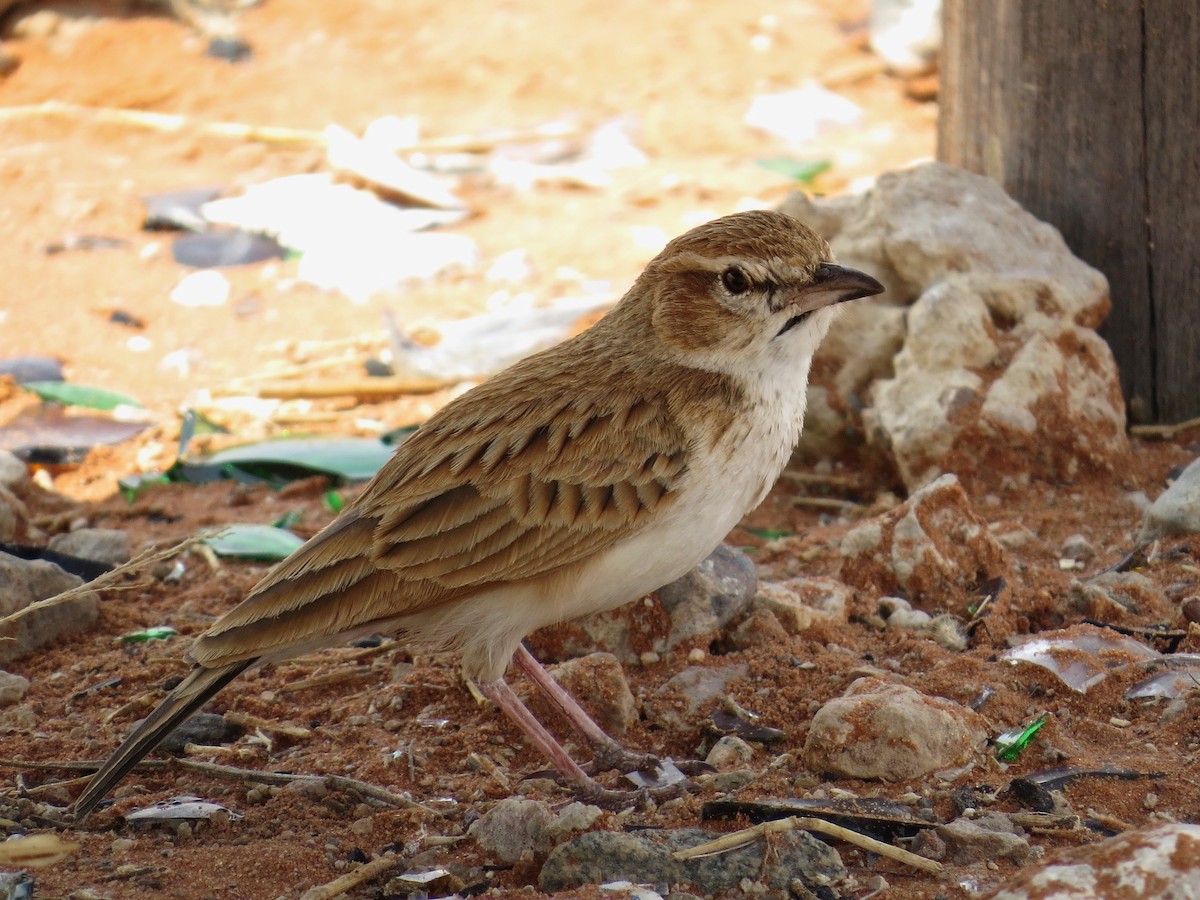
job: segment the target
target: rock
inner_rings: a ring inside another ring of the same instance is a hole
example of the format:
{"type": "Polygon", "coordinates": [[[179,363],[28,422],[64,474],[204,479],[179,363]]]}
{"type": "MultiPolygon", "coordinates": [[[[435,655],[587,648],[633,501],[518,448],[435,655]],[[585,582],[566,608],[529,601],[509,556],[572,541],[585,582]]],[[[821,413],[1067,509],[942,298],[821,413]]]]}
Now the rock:
{"type": "Polygon", "coordinates": [[[1107,622],[1115,622],[1133,616],[1149,616],[1158,621],[1164,621],[1173,615],[1176,606],[1168,600],[1165,593],[1148,578],[1140,573],[1106,571],[1084,581],[1073,581],[1069,589],[1072,606],[1087,617],[1107,622]]]}
{"type": "Polygon", "coordinates": [[[30,686],[30,681],[22,676],[0,670],[0,707],[7,707],[19,702],[24,699],[30,686]]]}
{"type": "Polygon", "coordinates": [[[923,633],[946,648],[957,652],[966,648],[966,637],[958,620],[948,614],[944,614],[934,617],[920,610],[914,610],[905,599],[897,597],[881,597],[878,606],[880,615],[888,629],[905,629],[923,633]]]}
{"type": "Polygon", "coordinates": [[[538,857],[549,851],[553,843],[548,830],[554,817],[547,805],[539,801],[510,797],[498,802],[470,826],[468,833],[473,836],[483,851],[501,862],[510,864],[538,857]]]}
{"type": "Polygon", "coordinates": [[[846,777],[895,781],[921,777],[940,769],[961,765],[979,754],[988,735],[979,715],[948,700],[924,695],[910,688],[866,676],[853,682],[842,697],[828,701],[813,717],[803,751],[806,764],[813,771],[846,777]]]}
{"type": "Polygon", "coordinates": [[[686,575],[638,602],[630,603],[611,611],[592,615],[541,630],[531,637],[530,644],[536,655],[545,660],[558,661],[602,651],[612,653],[623,665],[638,665],[647,653],[661,654],[686,642],[719,633],[727,624],[745,612],[755,591],[757,576],[753,561],[740,550],[722,544],[686,575]]]}
{"type": "Polygon", "coordinates": [[[565,839],[569,835],[589,829],[604,815],[604,811],[599,807],[576,801],[561,809],[547,828],[547,833],[552,843],[556,844],[565,839]]]}
{"type": "MultiPolygon", "coordinates": [[[[66,602],[35,611],[0,629],[0,637],[7,637],[13,640],[0,640],[0,665],[22,657],[52,641],[90,629],[99,620],[96,594],[88,592],[66,602]]],[[[43,600],[80,585],[83,580],[65,572],[54,564],[42,560],[27,561],[0,552],[0,616],[6,616],[39,600],[43,600]]]]}
{"type": "Polygon", "coordinates": [[[30,480],[30,476],[28,468],[22,460],[9,450],[0,449],[0,486],[17,491],[24,487],[30,480]]]}
{"type": "Polygon", "coordinates": [[[129,535],[123,531],[111,529],[82,528],[63,534],[56,535],[49,540],[49,548],[58,552],[103,563],[115,567],[128,562],[132,557],[132,547],[129,535]]]}
{"type": "Polygon", "coordinates": [[[1072,534],[1065,539],[1060,550],[1061,557],[1083,563],[1089,562],[1096,557],[1096,549],[1083,534],[1072,534]]]}
{"type": "Polygon", "coordinates": [[[768,582],[760,583],[752,602],[755,609],[763,609],[771,612],[779,623],[788,634],[802,634],[815,626],[840,624],[846,622],[846,605],[850,592],[846,585],[832,579],[818,578],[796,578],[776,583],[768,582]]]}
{"type": "Polygon", "coordinates": [[[749,666],[743,663],[715,668],[691,666],[683,670],[663,684],[646,702],[646,710],[650,718],[659,724],[674,729],[693,727],[700,715],[713,707],[726,692],[730,682],[747,677],[749,673],[749,666]]]}
{"type": "Polygon", "coordinates": [[[703,784],[710,787],[717,793],[733,793],[738,791],[755,781],[756,775],[755,770],[742,768],[710,775],[704,777],[703,784]]]}
{"type": "Polygon", "coordinates": [[[31,534],[31,528],[28,510],[24,502],[11,490],[0,484],[0,541],[22,543],[26,542],[31,534]]]}
{"type": "Polygon", "coordinates": [[[1160,900],[1200,900],[1200,824],[1169,823],[1130,831],[1091,846],[1069,850],[1053,862],[1035,870],[1019,873],[1000,887],[992,896],[992,900],[1039,900],[1050,897],[1060,900],[1140,900],[1145,897],[1160,900]]]}
{"type": "Polygon", "coordinates": [[[1158,538],[1176,535],[1186,535],[1200,532],[1200,457],[1186,467],[1169,487],[1153,503],[1145,513],[1143,524],[1137,538],[1137,545],[1143,546],[1158,538]]]}
{"type": "Polygon", "coordinates": [[[40,355],[28,355],[30,356],[7,357],[0,360],[0,376],[10,376],[16,385],[44,381],[64,381],[64,375],[62,364],[57,358],[40,355]]]}
{"type": "Polygon", "coordinates": [[[946,475],[912,495],[905,503],[854,528],[841,540],[841,578],[846,584],[883,594],[901,594],[914,604],[927,609],[963,614],[972,600],[971,594],[982,583],[1007,571],[1008,563],[1004,551],[991,534],[985,521],[975,513],[956,476],[946,475]]]}
{"type": "Polygon", "coordinates": [[[968,864],[1003,859],[1010,860],[1019,866],[1028,862],[1033,852],[1023,832],[1000,814],[989,814],[974,820],[959,818],[944,825],[937,826],[936,833],[946,845],[946,859],[955,864],[968,864]]]}
{"type": "Polygon", "coordinates": [[[871,48],[888,64],[889,70],[903,76],[923,73],[936,63],[942,40],[942,0],[872,0],[870,7],[869,30],[871,48]]]}
{"type": "Polygon", "coordinates": [[[732,735],[725,735],[719,739],[706,756],[705,763],[719,770],[727,770],[742,767],[750,763],[753,757],[753,748],[742,739],[732,735]]]}
{"type": "Polygon", "coordinates": [[[683,577],[655,592],[661,604],[671,617],[671,629],[665,650],[698,637],[717,633],[746,609],[754,595],[757,584],[757,571],[748,554],[722,543],[704,560],[683,577]]]}
{"type": "Polygon", "coordinates": [[[760,646],[771,645],[780,646],[787,642],[788,634],[773,613],[766,609],[759,608],[754,610],[734,631],[730,638],[733,648],[740,650],[745,650],[760,646]]]}
{"type": "Polygon", "coordinates": [[[558,846],[549,855],[538,878],[541,890],[551,892],[621,880],[644,884],[681,886],[703,895],[739,889],[744,879],[779,890],[788,890],[794,878],[805,884],[826,884],[844,879],[846,872],[836,851],[803,831],[786,832],[771,841],[769,848],[761,840],[733,851],[701,859],[673,860],[672,852],[713,840],[713,833],[695,828],[636,833],[592,831],[558,846]]]}
{"type": "MultiPolygon", "coordinates": [[[[932,301],[948,308],[968,305],[969,290],[982,291],[982,286],[965,284],[961,278],[952,285],[930,290],[914,303],[909,320],[909,339],[895,360],[895,378],[876,382],[863,417],[869,440],[890,448],[904,483],[911,491],[950,470],[980,489],[994,485],[1001,474],[1022,471],[1050,480],[1074,479],[1081,470],[1110,471],[1130,452],[1124,429],[1125,413],[1115,364],[1107,344],[1091,329],[1033,312],[1016,324],[963,346],[975,355],[959,360],[933,352],[927,359],[920,356],[922,327],[940,336],[951,324],[928,310],[932,301]],[[939,296],[953,289],[959,292],[954,304],[939,296]]],[[[984,310],[992,319],[1002,316],[995,310],[984,310]]]]}
{"type": "Polygon", "coordinates": [[[868,299],[844,305],[814,357],[813,378],[810,382],[804,430],[796,449],[799,458],[807,461],[842,458],[848,453],[861,453],[864,447],[861,414],[871,383],[894,375],[894,358],[905,342],[905,309],[868,299]],[[828,378],[821,373],[832,373],[828,378]]]}
{"type": "Polygon", "coordinates": [[[211,713],[199,713],[190,717],[168,734],[158,747],[169,753],[182,753],[187,743],[209,746],[221,745],[234,739],[242,732],[240,728],[228,722],[222,715],[211,713]]]}
{"type": "Polygon", "coordinates": [[[231,289],[228,279],[219,272],[208,269],[191,273],[183,277],[170,293],[168,298],[174,303],[188,307],[222,306],[227,302],[231,289]]]}
{"type": "MultiPolygon", "coordinates": [[[[838,349],[836,332],[814,371],[815,442],[864,429],[878,450],[892,454],[906,486],[912,491],[945,472],[954,472],[971,485],[993,481],[999,473],[1026,470],[1041,478],[1073,477],[1081,468],[1109,471],[1128,454],[1123,402],[1111,353],[1095,332],[1110,307],[1105,277],[1072,255],[1058,232],[1021,209],[994,181],[936,162],[883,176],[867,194],[826,205],[791,196],[782,209],[815,225],[830,241],[840,262],[866,270],[886,284],[889,292],[872,303],[910,306],[903,348],[889,356],[884,346],[896,346],[872,334],[869,354],[859,355],[856,327],[847,329],[849,349],[838,349]],[[868,366],[871,390],[847,366],[868,366]]],[[[855,315],[871,318],[871,304],[858,302],[855,315]]],[[[879,323],[880,332],[895,327],[879,323]]]]}
{"type": "Polygon", "coordinates": [[[625,735],[630,727],[638,718],[637,706],[627,682],[621,665],[611,653],[594,653],[587,656],[564,662],[550,668],[550,675],[574,697],[607,733],[616,736],[625,735]]]}

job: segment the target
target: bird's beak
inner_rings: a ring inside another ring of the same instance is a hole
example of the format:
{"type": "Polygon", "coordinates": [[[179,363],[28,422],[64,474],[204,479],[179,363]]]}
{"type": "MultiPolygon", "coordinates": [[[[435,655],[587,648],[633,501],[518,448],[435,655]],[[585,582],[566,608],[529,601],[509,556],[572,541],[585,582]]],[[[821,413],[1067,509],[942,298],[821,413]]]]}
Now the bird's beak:
{"type": "Polygon", "coordinates": [[[876,279],[858,270],[830,263],[822,263],[817,269],[810,284],[802,289],[795,298],[795,304],[802,314],[827,306],[842,302],[879,294],[885,291],[885,287],[876,279]]]}

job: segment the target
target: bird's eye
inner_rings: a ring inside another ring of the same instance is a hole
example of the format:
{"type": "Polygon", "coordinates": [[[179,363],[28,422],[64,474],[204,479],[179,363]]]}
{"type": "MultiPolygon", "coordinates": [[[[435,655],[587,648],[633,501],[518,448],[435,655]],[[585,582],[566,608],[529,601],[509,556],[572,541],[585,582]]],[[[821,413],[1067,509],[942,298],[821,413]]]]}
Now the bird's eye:
{"type": "Polygon", "coordinates": [[[721,276],[722,283],[729,293],[735,295],[742,294],[750,290],[751,286],[750,280],[742,270],[735,266],[730,266],[724,270],[721,276]]]}

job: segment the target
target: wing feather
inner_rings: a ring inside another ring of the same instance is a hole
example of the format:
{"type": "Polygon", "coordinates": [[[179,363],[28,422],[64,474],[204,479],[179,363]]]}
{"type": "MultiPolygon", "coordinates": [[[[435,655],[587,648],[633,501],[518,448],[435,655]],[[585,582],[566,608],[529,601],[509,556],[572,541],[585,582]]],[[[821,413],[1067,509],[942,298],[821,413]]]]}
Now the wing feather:
{"type": "Polygon", "coordinates": [[[734,389],[718,377],[683,369],[668,391],[639,390],[630,369],[586,379],[581,391],[578,373],[566,370],[548,375],[574,387],[547,404],[547,373],[516,367],[473,390],[433,418],[404,443],[349,510],[264,578],[248,597],[198,640],[192,656],[206,666],[309,647],[506,583],[547,577],[648,527],[669,509],[686,478],[693,441],[680,424],[680,416],[698,395],[715,408],[729,407],[734,389]],[[701,385],[686,378],[710,378],[701,385]]]}

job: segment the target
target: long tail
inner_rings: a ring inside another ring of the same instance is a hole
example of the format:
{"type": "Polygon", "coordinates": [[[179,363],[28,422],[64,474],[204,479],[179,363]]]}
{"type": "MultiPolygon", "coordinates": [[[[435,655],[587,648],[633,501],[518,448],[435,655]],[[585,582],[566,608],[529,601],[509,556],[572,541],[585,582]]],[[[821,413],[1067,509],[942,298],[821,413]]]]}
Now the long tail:
{"type": "Polygon", "coordinates": [[[109,791],[149,752],[153,749],[172,731],[227,684],[252,664],[254,660],[245,660],[218,668],[196,667],[146,719],[132,733],[93,776],[73,808],[77,819],[81,820],[89,814],[109,791]]]}

